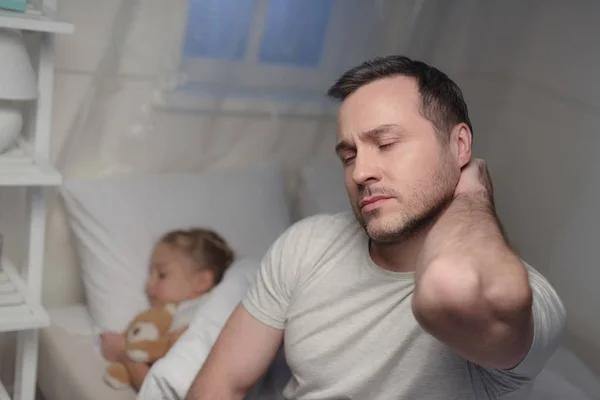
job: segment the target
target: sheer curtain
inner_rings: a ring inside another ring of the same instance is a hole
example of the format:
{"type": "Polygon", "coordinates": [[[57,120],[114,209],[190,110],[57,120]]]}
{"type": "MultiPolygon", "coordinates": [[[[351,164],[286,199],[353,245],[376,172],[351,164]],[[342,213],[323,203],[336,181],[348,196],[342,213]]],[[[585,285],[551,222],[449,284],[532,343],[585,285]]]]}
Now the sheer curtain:
{"type": "MultiPolygon", "coordinates": [[[[344,68],[367,57],[389,50],[394,41],[386,40],[386,33],[402,34],[391,15],[403,15],[402,7],[412,7],[412,1],[321,0],[317,1],[259,0],[107,0],[99,1],[59,0],[58,13],[76,25],[75,35],[56,36],[56,70],[53,124],[52,160],[67,179],[86,178],[149,173],[198,172],[231,166],[242,166],[268,159],[280,160],[288,167],[290,195],[293,199],[297,169],[317,158],[332,157],[335,140],[335,108],[324,100],[326,88],[344,68]]],[[[49,307],[84,301],[73,240],[60,196],[55,191],[48,199],[49,214],[43,292],[43,303],[49,307]]],[[[0,194],[0,219],[7,234],[5,243],[15,261],[22,259],[24,204],[22,190],[2,190],[0,194]]],[[[9,339],[2,348],[2,378],[11,381],[13,343],[9,339]]]]}
{"type": "Polygon", "coordinates": [[[121,1],[111,23],[110,36],[82,99],[77,102],[71,125],[57,151],[57,161],[67,176],[91,176],[127,173],[182,171],[199,171],[215,165],[252,162],[267,156],[289,160],[291,166],[304,163],[332,132],[331,122],[335,108],[325,100],[324,91],[341,71],[367,58],[380,54],[384,43],[385,16],[388,9],[397,8],[385,2],[367,2],[360,0],[326,0],[315,2],[252,0],[227,1],[205,0],[175,1],[165,5],[146,0],[121,1]],[[135,60],[136,44],[142,45],[144,35],[152,42],[154,65],[150,67],[135,60]],[[161,29],[160,34],[152,33],[150,19],[161,29]]]}
{"type": "MultiPolygon", "coordinates": [[[[317,158],[331,157],[335,138],[335,119],[330,106],[321,96],[341,70],[372,55],[402,53],[434,64],[454,78],[464,90],[475,128],[475,152],[488,161],[495,184],[499,211],[512,240],[520,253],[554,283],[569,309],[569,344],[600,373],[599,320],[594,308],[600,301],[596,286],[600,279],[594,249],[600,223],[595,209],[600,199],[595,154],[600,146],[598,138],[600,99],[595,70],[600,58],[595,39],[600,32],[597,1],[521,0],[322,0],[312,9],[317,0],[203,0],[108,0],[99,1],[60,0],[59,13],[76,24],[76,34],[57,38],[53,157],[66,179],[148,173],[195,172],[235,165],[242,166],[272,157],[288,165],[290,192],[293,196],[297,169],[317,158]],[[304,27],[293,17],[306,15],[312,26],[303,42],[304,27]],[[226,22],[228,30],[207,30],[213,20],[226,22]],[[236,3],[236,13],[226,13],[236,3]],[[348,2],[359,8],[343,7],[348,2]]],[[[44,297],[46,305],[62,305],[82,300],[77,263],[59,196],[51,196],[44,297]]],[[[20,198],[2,192],[3,216],[12,216],[20,198]]],[[[14,221],[15,233],[21,225],[14,221]]]]}
{"type": "MultiPolygon", "coordinates": [[[[60,1],[60,12],[77,24],[77,34],[58,38],[54,152],[56,162],[68,179],[136,173],[195,172],[235,165],[246,165],[269,157],[281,160],[290,168],[289,190],[293,196],[296,170],[316,158],[331,157],[335,136],[335,117],[322,95],[329,83],[345,68],[372,55],[402,53],[432,63],[448,73],[464,90],[475,128],[475,152],[487,159],[495,182],[499,211],[512,241],[526,259],[543,272],[560,291],[570,311],[570,343],[585,348],[591,360],[600,358],[600,349],[595,343],[600,331],[600,320],[589,317],[600,298],[589,284],[600,280],[595,264],[592,219],[579,216],[578,209],[595,216],[588,201],[597,185],[592,164],[598,144],[600,97],[595,72],[600,56],[594,41],[600,30],[595,18],[600,10],[596,1],[525,0],[521,2],[464,0],[337,0],[314,2],[259,0],[107,0],[102,2],[60,1]],[[586,236],[578,237],[577,217],[588,228],[586,236]],[[299,20],[311,21],[307,32],[299,20]],[[223,21],[230,29],[219,31],[223,21]],[[226,12],[236,3],[236,13],[226,12]]],[[[71,250],[69,233],[58,198],[53,199],[45,298],[51,304],[72,301],[78,286],[76,262],[71,250]]]]}
{"type": "MultiPolygon", "coordinates": [[[[230,166],[242,166],[268,159],[280,160],[288,167],[290,196],[293,201],[297,170],[314,159],[332,157],[335,140],[335,106],[325,99],[325,90],[345,69],[370,57],[394,52],[406,43],[414,1],[325,0],[302,2],[293,0],[111,0],[90,3],[74,0],[61,0],[60,14],[76,23],[77,34],[57,39],[57,70],[53,153],[55,162],[67,179],[150,173],[197,172],[230,166]]],[[[52,215],[49,222],[48,269],[45,285],[45,297],[47,304],[64,304],[81,298],[76,257],[72,249],[70,233],[59,196],[51,198],[52,215]]]]}

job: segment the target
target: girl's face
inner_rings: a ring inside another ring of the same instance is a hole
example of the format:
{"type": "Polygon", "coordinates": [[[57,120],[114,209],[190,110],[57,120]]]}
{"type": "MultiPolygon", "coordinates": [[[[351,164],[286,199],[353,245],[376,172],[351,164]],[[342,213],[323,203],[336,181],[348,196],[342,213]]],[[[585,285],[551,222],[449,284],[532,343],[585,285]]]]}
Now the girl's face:
{"type": "Polygon", "coordinates": [[[213,278],[211,270],[199,270],[193,259],[176,247],[165,243],[159,243],[155,248],[151,257],[150,272],[146,286],[146,293],[152,306],[162,303],[180,303],[184,301],[194,299],[211,290],[213,286],[213,278]]]}

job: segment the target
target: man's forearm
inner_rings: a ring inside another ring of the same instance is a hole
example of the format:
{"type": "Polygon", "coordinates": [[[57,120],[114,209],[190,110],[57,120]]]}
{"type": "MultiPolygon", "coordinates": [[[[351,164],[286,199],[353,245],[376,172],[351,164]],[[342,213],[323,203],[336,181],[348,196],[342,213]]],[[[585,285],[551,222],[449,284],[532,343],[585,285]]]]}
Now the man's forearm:
{"type": "Polygon", "coordinates": [[[482,191],[481,193],[463,194],[454,199],[436,223],[427,236],[420,265],[421,270],[426,269],[435,259],[463,258],[476,259],[483,262],[491,261],[489,255],[517,258],[506,241],[502,229],[496,216],[488,194],[482,191]]]}
{"type": "Polygon", "coordinates": [[[435,224],[427,236],[420,261],[417,267],[417,284],[426,273],[428,269],[435,265],[451,263],[462,266],[456,272],[465,274],[476,273],[477,277],[481,278],[481,289],[494,289],[497,282],[504,282],[504,279],[515,279],[520,282],[527,278],[524,267],[519,258],[512,250],[506,241],[500,225],[492,208],[491,201],[486,193],[474,193],[461,195],[455,199],[435,224]]]}
{"type": "Polygon", "coordinates": [[[506,368],[519,361],[531,340],[531,293],[526,270],[520,259],[509,247],[494,213],[487,192],[459,195],[434,225],[428,235],[416,273],[416,286],[413,304],[414,315],[424,328],[439,339],[453,347],[466,358],[485,365],[506,368]]]}

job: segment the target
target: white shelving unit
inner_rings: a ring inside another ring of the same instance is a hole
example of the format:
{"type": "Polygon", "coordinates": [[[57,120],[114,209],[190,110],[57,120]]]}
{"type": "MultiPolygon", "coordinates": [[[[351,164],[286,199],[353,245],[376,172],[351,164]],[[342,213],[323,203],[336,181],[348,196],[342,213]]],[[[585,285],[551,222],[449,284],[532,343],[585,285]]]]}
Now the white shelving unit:
{"type": "Polygon", "coordinates": [[[74,25],[60,20],[56,16],[55,11],[44,5],[41,11],[30,10],[23,13],[4,10],[0,10],[0,27],[11,28],[22,30],[33,31],[48,33],[74,33],[74,25]]]}
{"type": "Polygon", "coordinates": [[[26,140],[20,140],[15,148],[4,154],[0,155],[0,186],[30,186],[34,185],[41,186],[53,186],[60,185],[62,181],[61,174],[50,165],[48,161],[42,156],[36,153],[35,149],[26,140]]]}
{"type": "MultiPolygon", "coordinates": [[[[54,10],[48,7],[45,0],[38,0],[40,4],[39,9],[31,9],[24,13],[0,10],[0,27],[18,29],[40,35],[34,67],[37,73],[39,95],[36,101],[31,104],[32,109],[28,123],[30,131],[13,150],[0,155],[0,186],[15,186],[26,187],[29,216],[29,239],[26,263],[19,269],[5,258],[0,261],[0,332],[17,331],[17,349],[12,400],[34,400],[36,392],[39,329],[48,326],[50,322],[49,316],[41,304],[42,281],[45,247],[46,219],[45,191],[48,186],[59,186],[62,182],[61,174],[48,162],[51,138],[53,89],[54,83],[54,62],[53,35],[58,33],[65,34],[74,32],[74,25],[58,19],[54,10]]],[[[5,387],[0,383],[0,400],[11,399],[5,387]]]]}

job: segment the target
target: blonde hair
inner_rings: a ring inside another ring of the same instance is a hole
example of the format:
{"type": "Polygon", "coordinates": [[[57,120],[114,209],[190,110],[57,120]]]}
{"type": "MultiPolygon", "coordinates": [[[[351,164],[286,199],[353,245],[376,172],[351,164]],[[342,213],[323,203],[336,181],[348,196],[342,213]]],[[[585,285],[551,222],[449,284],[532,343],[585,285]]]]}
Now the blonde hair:
{"type": "Polygon", "coordinates": [[[212,230],[197,228],[193,228],[185,230],[174,230],[167,233],[158,242],[170,245],[180,250],[190,257],[197,265],[199,270],[203,270],[208,269],[213,273],[215,286],[221,281],[225,272],[234,260],[235,256],[234,252],[225,240],[218,234],[212,230]]]}

